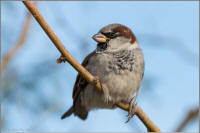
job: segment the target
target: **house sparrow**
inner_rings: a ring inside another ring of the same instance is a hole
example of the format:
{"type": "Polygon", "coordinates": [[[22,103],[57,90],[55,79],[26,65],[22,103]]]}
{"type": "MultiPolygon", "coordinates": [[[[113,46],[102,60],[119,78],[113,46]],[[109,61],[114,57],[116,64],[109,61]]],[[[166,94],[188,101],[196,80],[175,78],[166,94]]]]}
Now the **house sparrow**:
{"type": "MultiPolygon", "coordinates": [[[[117,107],[115,103],[121,102],[130,105],[128,121],[133,116],[135,112],[133,108],[134,107],[137,94],[141,81],[143,77],[144,67],[144,60],[142,51],[132,31],[127,27],[123,25],[119,24],[111,24],[102,28],[93,38],[98,44],[96,49],[85,58],[82,64],[91,74],[98,77],[100,82],[102,86],[103,92],[99,91],[90,84],[79,74],[76,79],[73,91],[73,105],[67,112],[62,115],[61,120],[69,116],[73,113],[84,121],[86,119],[90,110],[100,108],[106,108],[113,109],[117,107]]],[[[58,61],[61,62],[65,60],[62,55],[58,61]]]]}

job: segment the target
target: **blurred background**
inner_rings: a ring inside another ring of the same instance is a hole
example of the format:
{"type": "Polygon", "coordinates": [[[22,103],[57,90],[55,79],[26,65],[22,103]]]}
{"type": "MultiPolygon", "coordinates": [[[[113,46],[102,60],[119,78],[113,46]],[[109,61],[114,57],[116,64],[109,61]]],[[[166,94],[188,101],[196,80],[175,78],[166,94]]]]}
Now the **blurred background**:
{"type": "MultiPolygon", "coordinates": [[[[102,27],[108,24],[115,23],[120,23],[130,27],[135,34],[139,43],[144,52],[145,64],[145,72],[143,81],[137,99],[137,103],[149,117],[162,131],[167,132],[176,131],[192,109],[193,115],[186,126],[180,130],[188,132],[199,132],[199,120],[197,114],[194,114],[199,105],[199,8],[198,1],[188,2],[108,2],[37,2],[37,7],[45,19],[72,55],[81,63],[85,56],[95,49],[96,44],[91,37],[102,27]]],[[[120,109],[111,110],[105,109],[91,111],[86,121],[83,121],[73,115],[61,121],[60,117],[72,104],[72,89],[77,73],[68,63],[62,64],[57,64],[56,60],[61,55],[36,21],[28,13],[23,3],[19,2],[1,2],[1,67],[2,71],[1,84],[1,115],[2,131],[7,132],[17,131],[48,132],[55,131],[59,132],[68,131],[77,132],[81,131],[86,132],[101,132],[105,131],[112,132],[138,132],[147,131],[142,122],[135,116],[129,123],[125,124],[127,112],[120,109]]]]}

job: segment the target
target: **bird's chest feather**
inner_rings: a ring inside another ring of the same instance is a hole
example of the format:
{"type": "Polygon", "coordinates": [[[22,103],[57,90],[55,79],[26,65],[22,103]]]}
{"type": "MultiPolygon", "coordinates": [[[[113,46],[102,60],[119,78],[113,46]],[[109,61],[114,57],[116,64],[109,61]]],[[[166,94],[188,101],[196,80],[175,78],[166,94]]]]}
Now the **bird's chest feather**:
{"type": "Polygon", "coordinates": [[[92,74],[95,74],[103,78],[105,76],[111,73],[118,75],[118,74],[122,74],[126,72],[132,72],[134,68],[134,64],[135,66],[137,62],[136,61],[133,51],[127,50],[123,50],[123,51],[108,53],[104,53],[96,54],[91,60],[88,66],[87,67],[92,74]]]}
{"type": "Polygon", "coordinates": [[[87,68],[93,75],[98,76],[103,86],[107,88],[109,91],[109,96],[110,100],[117,101],[125,100],[130,100],[139,87],[141,79],[141,73],[143,73],[143,69],[140,67],[144,67],[140,65],[141,63],[138,58],[139,57],[135,55],[134,51],[129,50],[125,50],[123,51],[116,52],[110,53],[101,53],[94,56],[91,60],[87,68]]]}

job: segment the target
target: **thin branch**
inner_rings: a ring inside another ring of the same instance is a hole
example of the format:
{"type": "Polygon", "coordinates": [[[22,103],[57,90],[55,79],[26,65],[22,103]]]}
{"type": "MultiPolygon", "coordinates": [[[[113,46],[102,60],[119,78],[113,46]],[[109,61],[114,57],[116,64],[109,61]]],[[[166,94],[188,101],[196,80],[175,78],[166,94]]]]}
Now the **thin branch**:
{"type": "MultiPolygon", "coordinates": [[[[2,75],[5,71],[9,62],[14,56],[17,52],[22,45],[23,47],[23,45],[26,40],[28,33],[28,32],[30,28],[31,19],[32,17],[31,18],[31,13],[29,12],[28,11],[27,16],[25,20],[25,23],[23,27],[23,31],[22,29],[18,42],[14,45],[14,47],[9,50],[5,56],[4,55],[3,61],[1,65],[1,73],[2,75]]],[[[38,3],[36,2],[33,4],[35,5],[38,3]]]]}
{"type": "MultiPolygon", "coordinates": [[[[100,82],[94,82],[96,81],[94,76],[93,76],[77,61],[66,49],[62,43],[49,26],[44,19],[40,14],[39,12],[30,1],[23,1],[23,2],[28,9],[32,14],[43,29],[46,33],[53,43],[64,57],[66,57],[67,60],[80,74],[82,76],[91,84],[100,91],[102,91],[101,84],[100,82]]],[[[159,128],[154,124],[153,123],[142,110],[141,108],[138,108],[136,114],[139,118],[144,124],[148,129],[150,131],[156,132],[160,132],[159,128]]],[[[124,110],[128,111],[129,107],[129,105],[125,105],[121,103],[117,103],[117,106],[124,110]]]]}
{"type": "Polygon", "coordinates": [[[198,116],[199,112],[199,108],[198,107],[194,109],[192,109],[190,110],[183,121],[182,121],[176,130],[176,132],[181,132],[188,123],[193,119],[198,116]]]}

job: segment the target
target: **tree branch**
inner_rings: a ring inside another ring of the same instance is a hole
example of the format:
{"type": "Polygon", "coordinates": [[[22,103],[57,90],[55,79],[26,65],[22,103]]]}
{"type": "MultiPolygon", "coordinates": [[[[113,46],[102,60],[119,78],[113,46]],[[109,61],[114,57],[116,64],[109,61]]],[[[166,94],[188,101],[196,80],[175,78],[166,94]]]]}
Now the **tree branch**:
{"type": "MultiPolygon", "coordinates": [[[[30,30],[31,17],[31,13],[29,12],[27,12],[27,15],[24,26],[23,25],[23,30],[22,30],[18,41],[14,46],[14,47],[9,50],[5,56],[4,55],[3,61],[1,65],[1,73],[2,75],[5,71],[5,69],[6,69],[9,62],[12,58],[17,52],[22,45],[23,47],[23,45],[26,40],[28,34],[29,28],[30,30]]],[[[34,4],[35,6],[37,2],[35,2],[34,4]]]]}
{"type": "Polygon", "coordinates": [[[176,130],[176,132],[181,132],[188,123],[193,119],[198,116],[199,112],[199,108],[198,107],[194,109],[192,109],[190,110],[183,121],[182,121],[176,130]]]}
{"type": "MultiPolygon", "coordinates": [[[[62,43],[49,26],[44,19],[40,14],[39,12],[30,1],[23,1],[23,2],[28,9],[35,18],[40,25],[46,33],[53,43],[64,57],[67,59],[68,63],[70,63],[80,74],[82,76],[91,84],[100,91],[102,91],[101,85],[100,82],[97,82],[96,84],[95,80],[94,76],[93,76],[77,61],[66,49],[62,43]]],[[[142,121],[149,131],[158,132],[160,132],[159,128],[154,124],[153,123],[142,110],[143,109],[139,108],[138,109],[136,113],[136,114],[139,118],[142,121]]],[[[127,111],[129,110],[129,105],[125,105],[121,103],[117,103],[117,106],[127,111]]]]}

